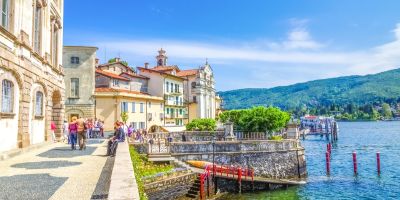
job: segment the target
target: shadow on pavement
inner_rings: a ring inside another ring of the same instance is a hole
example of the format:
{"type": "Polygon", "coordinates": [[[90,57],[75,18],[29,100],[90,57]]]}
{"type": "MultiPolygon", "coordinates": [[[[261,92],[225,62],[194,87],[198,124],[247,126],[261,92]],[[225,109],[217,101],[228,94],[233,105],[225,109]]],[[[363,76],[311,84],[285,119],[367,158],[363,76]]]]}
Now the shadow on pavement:
{"type": "MultiPolygon", "coordinates": [[[[65,147],[60,147],[54,148],[42,153],[38,154],[37,156],[41,157],[52,158],[71,158],[75,157],[91,155],[97,148],[98,147],[88,146],[87,145],[86,150],[76,150],[72,151],[69,145],[65,147]]],[[[79,148],[78,145],[77,148],[79,148]]]]}
{"type": "Polygon", "coordinates": [[[115,158],[116,157],[109,157],[106,162],[103,168],[100,176],[96,185],[96,187],[92,195],[91,199],[94,200],[107,200],[108,198],[109,190],[111,179],[112,172],[114,164],[115,158]]]}
{"type": "Polygon", "coordinates": [[[18,168],[35,169],[50,169],[54,168],[65,167],[74,166],[82,164],[81,162],[60,161],[59,161],[43,161],[39,162],[28,162],[15,164],[10,167],[18,168]]]}
{"type": "Polygon", "coordinates": [[[87,145],[96,144],[100,144],[104,142],[105,140],[106,139],[95,138],[93,139],[88,139],[86,143],[87,145]]]}
{"type": "Polygon", "coordinates": [[[0,199],[26,199],[35,200],[48,199],[64,184],[67,179],[66,177],[54,177],[47,174],[27,174],[25,175],[18,175],[6,177],[0,177],[0,199]]]}

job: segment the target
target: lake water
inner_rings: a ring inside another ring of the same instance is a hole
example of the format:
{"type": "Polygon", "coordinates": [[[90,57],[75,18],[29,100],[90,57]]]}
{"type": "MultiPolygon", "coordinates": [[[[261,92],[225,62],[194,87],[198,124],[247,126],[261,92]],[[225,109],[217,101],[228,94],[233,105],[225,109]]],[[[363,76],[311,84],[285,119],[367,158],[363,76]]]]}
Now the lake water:
{"type": "Polygon", "coordinates": [[[280,190],[268,192],[250,193],[239,195],[230,194],[222,199],[257,199],[261,200],[268,199],[400,199],[400,122],[341,122],[339,125],[340,131],[339,139],[332,147],[331,176],[326,176],[325,154],[326,150],[326,140],[316,136],[309,136],[302,144],[306,149],[306,156],[308,175],[307,184],[303,186],[290,187],[286,190],[280,190]],[[358,173],[358,177],[353,175],[352,151],[357,151],[358,173]],[[381,154],[381,176],[377,176],[376,161],[376,153],[378,150],[381,154]]]}

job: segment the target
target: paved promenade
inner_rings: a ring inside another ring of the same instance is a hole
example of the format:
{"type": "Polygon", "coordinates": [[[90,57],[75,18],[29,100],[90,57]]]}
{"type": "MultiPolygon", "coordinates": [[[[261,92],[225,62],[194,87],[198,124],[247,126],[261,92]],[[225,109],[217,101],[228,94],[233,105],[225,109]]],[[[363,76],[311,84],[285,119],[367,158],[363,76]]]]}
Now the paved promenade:
{"type": "Polygon", "coordinates": [[[103,139],[92,139],[88,141],[87,149],[83,151],[79,150],[71,151],[68,145],[61,143],[56,143],[34,150],[4,161],[0,161],[0,199],[10,200],[19,199],[52,199],[56,200],[83,199],[107,199],[114,159],[106,156],[107,142],[103,139]]]}

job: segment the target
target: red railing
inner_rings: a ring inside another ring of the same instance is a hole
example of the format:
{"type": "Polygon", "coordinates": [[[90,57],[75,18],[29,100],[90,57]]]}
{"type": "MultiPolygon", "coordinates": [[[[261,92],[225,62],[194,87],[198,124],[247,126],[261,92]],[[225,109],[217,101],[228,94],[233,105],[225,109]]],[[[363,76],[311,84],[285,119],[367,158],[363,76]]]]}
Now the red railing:
{"type": "Polygon", "coordinates": [[[204,189],[205,183],[206,180],[210,178],[211,172],[215,176],[219,174],[222,176],[230,177],[235,178],[235,175],[239,184],[240,183],[241,185],[242,178],[247,181],[247,180],[250,181],[254,182],[254,169],[243,169],[239,167],[227,166],[206,165],[204,173],[200,174],[200,199],[205,199],[204,189]]]}

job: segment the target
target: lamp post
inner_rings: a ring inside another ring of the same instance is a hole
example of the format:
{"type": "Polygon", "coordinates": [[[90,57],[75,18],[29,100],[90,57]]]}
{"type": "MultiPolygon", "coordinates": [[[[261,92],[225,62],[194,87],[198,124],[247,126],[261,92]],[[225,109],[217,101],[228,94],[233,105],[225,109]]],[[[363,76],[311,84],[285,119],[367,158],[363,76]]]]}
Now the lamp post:
{"type": "Polygon", "coordinates": [[[215,171],[216,173],[215,168],[215,143],[216,141],[215,134],[212,139],[213,155],[213,174],[212,178],[213,177],[214,186],[214,190],[215,192],[213,193],[216,193],[217,189],[217,181],[215,177],[215,171]]]}

